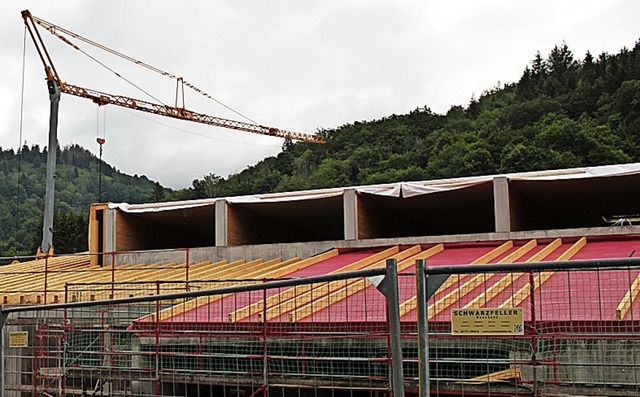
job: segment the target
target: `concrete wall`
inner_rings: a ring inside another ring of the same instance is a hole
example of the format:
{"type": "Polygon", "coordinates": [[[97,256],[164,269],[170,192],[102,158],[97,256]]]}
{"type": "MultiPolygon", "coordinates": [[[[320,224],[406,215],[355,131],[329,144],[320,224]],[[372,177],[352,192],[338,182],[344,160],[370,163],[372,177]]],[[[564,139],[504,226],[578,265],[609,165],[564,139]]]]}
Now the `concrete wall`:
{"type": "Polygon", "coordinates": [[[229,261],[244,259],[248,261],[261,258],[266,259],[280,258],[284,260],[297,257],[306,258],[336,248],[359,248],[441,243],[469,242],[540,239],[579,237],[587,236],[640,234],[640,226],[625,226],[619,227],[585,228],[538,231],[467,234],[463,235],[424,236],[401,238],[390,238],[359,240],[343,240],[316,242],[277,244],[250,245],[230,247],[210,247],[194,248],[187,250],[162,250],[127,252],[117,253],[116,258],[116,264],[124,264],[185,262],[188,254],[190,262],[210,261],[212,262],[224,260],[229,261]]]}
{"type": "MultiPolygon", "coordinates": [[[[603,217],[638,213],[637,199],[640,195],[640,175],[585,178],[570,180],[547,180],[511,179],[503,175],[475,184],[406,198],[365,193],[352,188],[342,190],[342,195],[286,201],[261,201],[233,204],[222,198],[195,209],[181,209],[142,213],[126,213],[117,209],[103,209],[102,226],[90,225],[90,252],[150,251],[131,254],[130,261],[147,262],[148,256],[156,257],[157,250],[168,261],[184,261],[184,254],[164,249],[189,248],[192,260],[225,260],[279,257],[284,259],[313,255],[334,247],[359,247],[434,242],[491,240],[592,235],[618,233],[617,229],[607,227],[603,217]]],[[[625,233],[633,232],[637,226],[626,226],[625,233]]],[[[97,217],[92,216],[89,222],[96,222],[97,217]]]]}

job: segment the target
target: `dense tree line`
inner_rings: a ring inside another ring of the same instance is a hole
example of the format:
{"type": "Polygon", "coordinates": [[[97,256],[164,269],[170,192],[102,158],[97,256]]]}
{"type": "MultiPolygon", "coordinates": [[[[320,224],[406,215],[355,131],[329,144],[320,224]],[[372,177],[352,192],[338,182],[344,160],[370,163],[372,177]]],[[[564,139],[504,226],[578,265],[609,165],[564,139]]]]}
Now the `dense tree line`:
{"type": "Polygon", "coordinates": [[[466,106],[454,106],[444,115],[436,114],[425,106],[404,115],[392,115],[379,120],[360,122],[318,132],[328,138],[325,145],[286,142],[281,153],[227,178],[211,174],[193,181],[191,188],[175,192],[167,199],[185,199],[286,191],[305,189],[525,171],[640,161],[640,42],[632,50],[622,49],[616,56],[603,53],[596,57],[588,52],[582,60],[576,60],[567,43],[555,47],[546,58],[538,52],[518,82],[497,86],[484,92],[466,106]]]}
{"type": "MultiPolygon", "coordinates": [[[[98,201],[99,170],[102,169],[102,201],[138,203],[147,202],[154,191],[155,184],[144,176],[129,176],[121,173],[104,162],[101,167],[98,159],[87,150],[77,145],[70,145],[58,151],[57,156],[56,189],[54,223],[54,246],[56,253],[82,252],[87,250],[88,214],[91,203],[98,201]]],[[[41,241],[46,173],[47,149],[41,150],[38,145],[29,146],[25,144],[17,152],[12,149],[0,149],[0,257],[4,257],[34,254],[41,241]]]]}
{"type": "MultiPolygon", "coordinates": [[[[191,188],[173,191],[142,177],[124,175],[103,162],[103,201],[138,203],[216,197],[381,183],[632,162],[640,161],[640,41],[630,50],[625,48],[615,55],[603,53],[595,57],[588,52],[581,60],[575,58],[567,44],[557,45],[545,58],[538,52],[517,82],[497,85],[471,100],[467,106],[454,106],[444,115],[434,113],[427,107],[420,107],[404,115],[392,115],[379,120],[357,122],[317,132],[328,139],[325,145],[285,141],[281,152],[226,178],[211,173],[193,181],[191,188]]],[[[0,257],[33,252],[39,244],[42,215],[46,150],[24,145],[18,154],[11,149],[0,152],[0,257]]],[[[97,200],[99,163],[95,156],[76,144],[63,149],[59,155],[54,243],[58,253],[86,250],[87,214],[90,203],[97,200]]]]}

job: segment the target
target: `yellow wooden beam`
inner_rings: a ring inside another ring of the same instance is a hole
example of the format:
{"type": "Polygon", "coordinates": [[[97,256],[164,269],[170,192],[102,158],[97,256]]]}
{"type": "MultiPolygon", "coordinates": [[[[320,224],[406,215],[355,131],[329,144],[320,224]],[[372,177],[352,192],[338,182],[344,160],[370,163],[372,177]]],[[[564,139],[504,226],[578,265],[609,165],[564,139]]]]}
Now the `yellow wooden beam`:
{"type": "MultiPolygon", "coordinates": [[[[428,307],[429,319],[431,319],[469,294],[479,286],[485,284],[488,279],[492,278],[494,274],[488,276],[484,273],[480,274],[476,274],[455,289],[451,291],[444,296],[440,298],[428,307]]],[[[532,240],[499,261],[497,262],[498,264],[511,263],[517,260],[536,246],[536,240],[532,240]]],[[[509,241],[510,244],[504,243],[500,248],[507,246],[510,248],[513,247],[513,243],[509,241]]],[[[481,260],[486,260],[487,254],[481,260]]],[[[492,259],[496,257],[494,255],[492,259]]]]}
{"type": "MultiPolygon", "coordinates": [[[[289,318],[291,322],[296,322],[308,317],[314,313],[362,290],[370,284],[364,280],[360,279],[348,280],[342,285],[338,285],[334,287],[332,292],[319,298],[315,298],[310,302],[297,308],[297,309],[290,313],[289,318]]],[[[422,247],[418,246],[412,247],[409,251],[416,254],[399,261],[397,268],[399,273],[411,267],[417,259],[426,259],[442,251],[444,247],[441,243],[424,251],[420,251],[422,247]]]]}
{"type": "MultiPolygon", "coordinates": [[[[513,247],[513,241],[507,241],[484,255],[471,262],[471,264],[485,264],[489,262],[513,247]]],[[[417,299],[415,295],[400,304],[400,314],[401,316],[414,310],[417,306],[417,299]]],[[[461,279],[460,275],[450,277],[439,287],[434,296],[439,292],[447,289],[457,283],[459,284],[461,279]]]]}
{"type": "MultiPolygon", "coordinates": [[[[507,241],[484,255],[471,262],[470,264],[486,264],[493,260],[505,252],[513,247],[513,241],[507,241]]],[[[446,282],[442,284],[440,288],[436,292],[436,294],[441,291],[443,291],[455,284],[459,284],[461,278],[459,274],[448,278],[446,282]]]]}
{"type": "Polygon", "coordinates": [[[46,264],[44,259],[2,266],[0,274],[0,291],[42,290],[44,290],[44,280],[45,266],[48,270],[48,280],[54,280],[61,275],[73,274],[74,268],[78,270],[96,268],[89,265],[88,255],[80,255],[78,256],[65,256],[49,258],[46,264]]]}
{"type": "MultiPolygon", "coordinates": [[[[481,307],[522,277],[525,273],[515,272],[514,273],[506,274],[499,280],[490,287],[464,306],[464,308],[474,308],[481,307]]],[[[561,239],[558,238],[546,246],[527,260],[526,262],[535,262],[540,261],[547,257],[547,256],[561,245],[561,239]]],[[[535,242],[535,239],[528,243],[535,242]]]]}
{"type": "Polygon", "coordinates": [[[184,279],[186,269],[185,268],[185,264],[172,263],[155,266],[145,266],[141,268],[121,270],[116,265],[114,274],[116,282],[120,281],[124,282],[147,281],[170,281],[184,279]]]}
{"type": "Polygon", "coordinates": [[[640,292],[640,274],[638,274],[623,298],[620,302],[616,309],[616,316],[618,321],[622,321],[631,308],[637,297],[640,292]]]}
{"type": "Polygon", "coordinates": [[[513,247],[513,241],[506,241],[506,242],[497,247],[479,258],[470,263],[473,264],[485,264],[489,263],[500,255],[501,255],[513,247]]]}
{"type": "Polygon", "coordinates": [[[235,269],[245,263],[245,260],[235,260],[237,261],[228,262],[224,261],[221,265],[217,266],[212,269],[211,278],[216,279],[220,279],[225,278],[226,273],[231,271],[235,271],[235,269]]]}
{"type": "MultiPolygon", "coordinates": [[[[279,278],[285,275],[318,263],[336,256],[340,252],[336,249],[332,249],[324,253],[302,260],[293,261],[285,266],[280,266],[276,264],[277,268],[261,274],[261,278],[279,278]]],[[[196,308],[202,305],[211,303],[230,295],[230,294],[201,297],[187,301],[160,311],[159,316],[160,321],[196,308]]],[[[149,318],[151,321],[155,321],[156,314],[155,313],[142,317],[141,319],[149,318]]],[[[245,275],[243,278],[251,278],[245,275]]],[[[264,272],[264,269],[259,270],[264,272]]]]}
{"type": "MultiPolygon", "coordinates": [[[[295,287],[292,298],[293,302],[289,301],[284,305],[275,306],[267,309],[266,320],[269,320],[289,311],[299,308],[307,308],[310,301],[320,302],[325,300],[327,293],[340,288],[344,288],[351,282],[347,280],[346,283],[343,281],[335,281],[325,284],[315,285],[306,285],[295,287]]],[[[362,269],[384,266],[386,259],[391,258],[401,261],[419,252],[421,247],[417,245],[399,252],[399,247],[395,247],[384,251],[373,256],[347,266],[348,269],[342,268],[335,271],[337,273],[344,271],[353,270],[352,266],[362,269]]]]}
{"type": "Polygon", "coordinates": [[[537,246],[537,241],[534,239],[529,241],[516,250],[499,261],[498,263],[502,264],[507,263],[511,263],[515,262],[530,251],[537,246]]]}
{"type": "MultiPolygon", "coordinates": [[[[142,287],[143,283],[160,279],[168,281],[176,280],[184,281],[186,273],[186,264],[169,263],[171,264],[143,264],[116,266],[114,271],[116,279],[113,290],[111,285],[106,285],[99,289],[81,291],[75,290],[71,292],[70,300],[77,301],[104,299],[110,298],[113,292],[113,298],[135,296],[148,295],[150,290],[142,287]],[[128,283],[140,281],[140,288],[136,288],[128,283]],[[120,282],[126,282],[130,287],[126,290],[121,290],[124,285],[120,282]]],[[[111,283],[112,273],[111,267],[91,267],[96,270],[90,272],[82,271],[68,273],[63,277],[51,277],[48,284],[48,295],[56,292],[63,294],[65,284],[82,283],[111,283]]],[[[207,260],[194,265],[195,270],[190,270],[190,276],[195,278],[204,272],[205,268],[212,264],[207,260]]],[[[166,286],[161,285],[161,293],[166,292],[166,286]]],[[[34,300],[38,299],[28,296],[24,299],[34,300]]],[[[170,292],[176,292],[174,287],[170,292]]],[[[224,261],[216,264],[228,263],[224,261]]],[[[152,292],[156,293],[155,287],[152,292]]]]}
{"type": "Polygon", "coordinates": [[[336,248],[326,252],[306,259],[294,262],[288,265],[279,267],[273,270],[268,271],[264,276],[266,278],[271,278],[273,279],[282,277],[316,264],[337,256],[339,252],[336,248]]]}
{"type": "Polygon", "coordinates": [[[476,377],[463,381],[455,382],[458,384],[481,384],[490,382],[512,380],[516,379],[518,380],[522,379],[521,369],[515,367],[504,370],[483,375],[476,377]]]}
{"type": "Polygon", "coordinates": [[[206,280],[210,280],[211,276],[215,269],[224,265],[229,262],[225,261],[219,261],[213,263],[209,261],[205,261],[197,264],[189,269],[189,281],[206,280]]]}
{"type": "MultiPolygon", "coordinates": [[[[351,291],[347,296],[357,292],[350,287],[356,280],[337,280],[332,282],[313,286],[306,286],[306,291],[296,296],[293,302],[289,301],[285,305],[273,307],[267,310],[266,315],[267,320],[277,317],[284,313],[300,308],[302,312],[322,307],[325,303],[331,304],[332,299],[330,295],[340,294],[340,291],[346,288],[351,291]]],[[[384,266],[386,259],[396,259],[399,263],[398,270],[402,269],[401,264],[409,258],[413,257],[421,252],[421,247],[417,245],[401,252],[394,250],[396,253],[390,256],[391,250],[379,254],[367,261],[366,267],[363,263],[355,263],[356,267],[350,265],[345,268],[338,269],[336,272],[348,271],[352,270],[372,268],[384,266]]],[[[290,320],[300,317],[299,315],[290,316],[290,320]]],[[[361,289],[365,288],[366,284],[359,285],[361,289]]],[[[307,317],[303,315],[301,318],[307,317]]]]}
{"type": "MultiPolygon", "coordinates": [[[[236,310],[228,314],[229,322],[236,322],[248,317],[256,313],[260,313],[264,312],[265,304],[267,309],[283,304],[296,296],[306,293],[312,289],[312,285],[302,285],[285,290],[266,299],[266,303],[263,299],[236,310]]],[[[398,252],[400,247],[395,246],[355,262],[343,268],[330,272],[335,273],[360,269],[369,265],[380,261],[398,252]]]]}
{"type": "MultiPolygon", "coordinates": [[[[367,287],[368,283],[366,283],[364,279],[359,279],[356,281],[345,284],[344,288],[339,288],[329,294],[324,296],[317,300],[314,300],[296,309],[289,313],[289,322],[296,322],[308,317],[315,313],[340,301],[362,290],[367,287]]],[[[327,285],[322,288],[329,290],[329,286],[327,285]]]]}
{"type": "MultiPolygon", "coordinates": [[[[528,298],[531,292],[530,285],[527,284],[521,288],[509,298],[497,307],[499,308],[510,307],[518,307],[524,300],[528,298]]],[[[569,260],[586,245],[586,237],[583,237],[577,241],[556,259],[556,261],[562,261],[569,260]]],[[[536,277],[534,279],[534,290],[537,289],[556,273],[553,271],[546,271],[541,273],[536,277]]]]}

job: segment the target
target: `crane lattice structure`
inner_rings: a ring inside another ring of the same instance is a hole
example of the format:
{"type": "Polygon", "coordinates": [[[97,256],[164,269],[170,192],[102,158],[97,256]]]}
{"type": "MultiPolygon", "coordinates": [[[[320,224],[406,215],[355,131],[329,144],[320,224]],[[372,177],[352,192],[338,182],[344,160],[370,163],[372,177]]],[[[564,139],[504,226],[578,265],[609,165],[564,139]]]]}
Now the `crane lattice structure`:
{"type": "Polygon", "coordinates": [[[220,103],[205,92],[182,78],[112,49],[33,15],[26,9],[20,14],[44,66],[50,99],[50,114],[45,201],[45,207],[42,244],[38,251],[47,254],[52,253],[53,225],[53,212],[55,188],[55,175],[57,139],[58,107],[61,93],[67,94],[89,99],[100,106],[110,104],[131,109],[187,121],[291,140],[314,143],[325,143],[325,139],[319,135],[289,131],[248,122],[238,121],[209,115],[186,109],[184,105],[184,90],[185,86],[208,98],[220,103]],[[60,78],[40,33],[39,26],[75,49],[92,58],[71,41],[68,37],[76,39],[155,72],[176,80],[176,91],[175,106],[138,99],[104,92],[67,83],[60,78]],[[182,106],[178,106],[180,92],[182,95],[182,106]]]}
{"type": "Polygon", "coordinates": [[[305,142],[318,143],[326,142],[322,136],[284,130],[277,128],[223,118],[195,112],[178,106],[178,92],[183,91],[184,85],[209,98],[214,99],[197,87],[181,78],[107,47],[33,15],[26,9],[22,14],[23,19],[43,63],[47,77],[47,81],[55,81],[63,93],[89,99],[99,105],[105,105],[109,104],[178,119],[231,129],[305,142]],[[176,80],[179,86],[176,90],[176,106],[150,102],[125,96],[111,94],[67,83],[61,80],[36,26],[41,26],[49,32],[74,48],[80,50],[78,46],[71,42],[65,35],[78,39],[93,46],[153,71],[176,80]]]}

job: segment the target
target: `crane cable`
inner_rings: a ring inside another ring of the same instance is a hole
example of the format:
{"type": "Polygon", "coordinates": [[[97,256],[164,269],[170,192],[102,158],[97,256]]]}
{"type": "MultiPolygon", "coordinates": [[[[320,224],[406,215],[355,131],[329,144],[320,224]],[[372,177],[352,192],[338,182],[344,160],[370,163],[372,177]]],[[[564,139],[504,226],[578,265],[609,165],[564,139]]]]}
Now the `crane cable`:
{"type": "Polygon", "coordinates": [[[106,106],[103,110],[102,133],[101,135],[100,126],[100,106],[96,106],[96,138],[101,137],[106,139],[106,122],[107,118],[106,111],[106,106]]]}
{"type": "Polygon", "coordinates": [[[51,34],[58,38],[95,62],[115,75],[158,102],[166,106],[166,104],[156,97],[128,79],[96,58],[80,48],[69,40],[53,31],[49,30],[51,34]]]}
{"type": "Polygon", "coordinates": [[[172,129],[178,131],[188,134],[208,139],[246,146],[273,147],[281,147],[281,145],[271,145],[260,143],[242,142],[216,137],[209,135],[199,133],[185,129],[150,118],[126,109],[119,109],[122,111],[134,117],[172,129]]]}
{"type": "Polygon", "coordinates": [[[14,254],[17,255],[17,244],[19,240],[18,238],[20,227],[20,198],[21,176],[22,149],[23,127],[24,101],[25,85],[26,46],[27,36],[27,29],[25,25],[23,40],[22,68],[21,85],[20,113],[19,118],[19,133],[18,156],[17,176],[16,193],[16,211],[15,224],[14,249],[14,254]]]}
{"type": "MultiPolygon", "coordinates": [[[[126,81],[133,84],[103,64],[92,57],[72,43],[66,38],[55,32],[58,31],[77,39],[104,51],[128,61],[152,71],[180,82],[194,91],[213,101],[243,118],[255,124],[260,124],[238,111],[223,103],[204,91],[180,77],[134,58],[118,51],[112,49],[59,26],[32,15],[33,20],[59,39],[88,56],[126,81]]],[[[164,103],[143,90],[136,86],[140,90],[164,105],[164,103]]]]}

